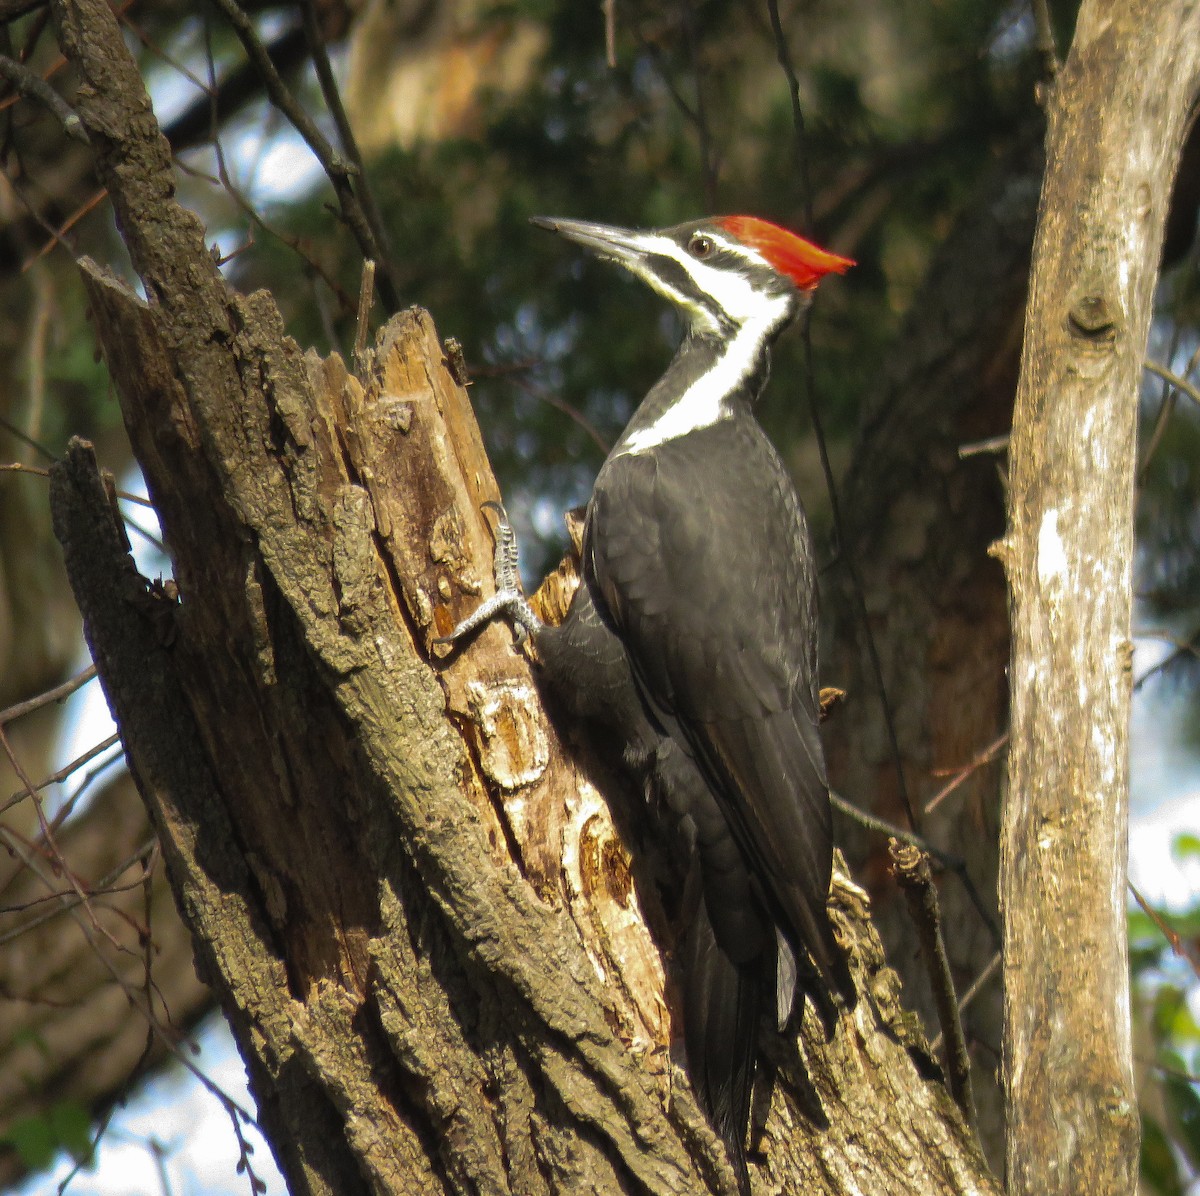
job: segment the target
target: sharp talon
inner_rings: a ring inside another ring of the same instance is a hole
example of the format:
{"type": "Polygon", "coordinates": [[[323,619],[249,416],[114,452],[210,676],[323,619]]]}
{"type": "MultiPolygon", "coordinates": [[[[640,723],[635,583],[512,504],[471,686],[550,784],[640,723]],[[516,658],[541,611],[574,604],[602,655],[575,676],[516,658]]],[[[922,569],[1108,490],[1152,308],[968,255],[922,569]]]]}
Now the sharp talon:
{"type": "Polygon", "coordinates": [[[493,533],[495,544],[493,564],[497,594],[484,602],[470,615],[461,621],[448,635],[434,638],[430,643],[438,645],[452,644],[503,613],[512,623],[517,644],[521,645],[541,628],[541,623],[523,594],[519,576],[518,548],[515,535],[502,504],[492,499],[481,503],[481,509],[495,511],[497,519],[493,533]]]}

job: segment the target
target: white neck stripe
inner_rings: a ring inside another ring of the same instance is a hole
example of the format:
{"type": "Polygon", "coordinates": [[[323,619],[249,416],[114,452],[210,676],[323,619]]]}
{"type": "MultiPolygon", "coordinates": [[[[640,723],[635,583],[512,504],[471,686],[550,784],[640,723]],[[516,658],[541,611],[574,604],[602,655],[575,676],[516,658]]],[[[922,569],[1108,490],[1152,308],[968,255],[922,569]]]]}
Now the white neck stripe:
{"type": "Polygon", "coordinates": [[[628,454],[636,455],[692,432],[711,426],[732,414],[728,398],[748,376],[764,352],[764,342],[786,313],[791,299],[785,294],[770,296],[755,292],[747,284],[746,289],[754,296],[757,312],[745,321],[711,368],[695,381],[652,423],[623,438],[614,449],[613,456],[628,454]]]}

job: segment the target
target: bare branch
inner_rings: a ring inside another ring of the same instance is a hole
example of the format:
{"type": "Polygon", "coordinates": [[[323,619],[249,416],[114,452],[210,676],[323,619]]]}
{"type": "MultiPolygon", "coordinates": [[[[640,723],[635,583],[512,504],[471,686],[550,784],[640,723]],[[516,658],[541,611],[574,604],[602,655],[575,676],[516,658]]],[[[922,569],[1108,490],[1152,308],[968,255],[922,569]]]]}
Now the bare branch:
{"type": "Polygon", "coordinates": [[[1141,633],[1144,637],[1159,640],[1171,645],[1173,650],[1162,659],[1149,668],[1134,682],[1133,689],[1135,694],[1154,676],[1169,669],[1185,655],[1200,659],[1200,628],[1190,636],[1182,640],[1166,632],[1147,632],[1141,633]]]}
{"type": "Polygon", "coordinates": [[[1151,906],[1137,888],[1130,882],[1128,887],[1139,906],[1161,933],[1175,955],[1186,962],[1196,975],[1200,978],[1200,962],[1182,937],[1169,923],[1166,918],[1151,906]]]}
{"type": "Polygon", "coordinates": [[[1031,0],[1035,26],[1035,46],[1042,61],[1043,79],[1047,82],[1053,82],[1059,71],[1060,65],[1048,0],[1031,0]]]}
{"type": "MultiPolygon", "coordinates": [[[[958,1008],[960,1015],[966,1011],[986,985],[999,970],[1002,960],[1002,952],[998,950],[993,955],[985,967],[962,995],[958,1002],[958,1008]]],[[[942,1036],[940,1032],[930,1045],[935,1052],[942,1050],[942,1036]]]]}
{"type": "Polygon", "coordinates": [[[944,799],[954,792],[957,788],[980,768],[996,759],[1009,741],[1009,734],[1006,730],[966,765],[954,773],[951,780],[925,804],[925,815],[932,813],[944,799]]]}
{"type": "Polygon", "coordinates": [[[24,65],[4,55],[0,55],[0,77],[10,83],[19,93],[40,103],[58,120],[67,135],[85,145],[90,143],[88,136],[78,116],[58,93],[36,73],[24,65]]]}
{"type": "MultiPolygon", "coordinates": [[[[335,150],[300,104],[282,79],[259,37],[250,18],[235,0],[213,0],[229,22],[259,74],[272,102],[300,134],[321,164],[337,195],[343,218],[357,241],[365,258],[386,263],[387,258],[366,215],[359,193],[360,185],[352,181],[359,177],[358,167],[335,150]]],[[[385,302],[394,310],[401,305],[400,294],[386,273],[380,278],[380,289],[385,302]]]]}
{"type": "MultiPolygon", "coordinates": [[[[325,40],[320,27],[315,0],[304,0],[301,5],[306,39],[324,100],[336,127],[342,151],[356,167],[355,191],[362,205],[363,211],[376,243],[385,255],[382,264],[385,275],[397,289],[396,273],[386,229],[369,183],[363,158],[344,106],[329,57],[325,40]]],[[[367,254],[367,260],[374,260],[367,254]]]]}
{"type": "MultiPolygon", "coordinates": [[[[83,766],[100,754],[119,743],[119,734],[115,733],[94,745],[62,768],[51,774],[33,787],[38,792],[52,785],[66,780],[83,766]]],[[[4,804],[0,806],[0,813],[4,813],[14,806],[24,801],[28,796],[28,790],[23,788],[14,792],[4,804]]]]}
{"type": "Polygon", "coordinates": [[[970,1076],[970,1060],[963,1034],[953,981],[942,935],[940,913],[928,855],[916,848],[893,839],[889,844],[893,873],[905,897],[916,928],[926,962],[942,1032],[947,1044],[946,1054],[950,1087],[969,1125],[975,1128],[977,1118],[970,1076]]]}
{"type": "Polygon", "coordinates": [[[0,727],[35,710],[65,698],[97,676],[95,665],[89,665],[74,677],[58,686],[43,692],[35,697],[13,705],[0,711],[0,727]]]}
{"type": "Polygon", "coordinates": [[[1166,381],[1179,392],[1185,395],[1195,403],[1200,404],[1200,389],[1188,380],[1156,362],[1147,359],[1143,364],[1145,369],[1166,381]]]}

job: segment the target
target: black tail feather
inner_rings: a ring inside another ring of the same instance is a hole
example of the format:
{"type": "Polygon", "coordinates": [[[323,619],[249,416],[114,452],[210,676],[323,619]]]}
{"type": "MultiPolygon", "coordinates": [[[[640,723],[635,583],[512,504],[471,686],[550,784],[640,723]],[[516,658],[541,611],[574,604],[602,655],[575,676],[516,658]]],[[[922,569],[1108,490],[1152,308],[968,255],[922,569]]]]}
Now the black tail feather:
{"type": "Polygon", "coordinates": [[[769,951],[747,964],[734,964],[717,944],[705,907],[700,903],[679,949],[684,984],[683,1009],[684,1042],[688,1060],[688,1071],[696,1097],[708,1119],[725,1144],[742,1193],[749,1195],[749,1180],[745,1141],[754,1082],[756,1050],[761,1020],[774,998],[774,967],[769,951]]]}

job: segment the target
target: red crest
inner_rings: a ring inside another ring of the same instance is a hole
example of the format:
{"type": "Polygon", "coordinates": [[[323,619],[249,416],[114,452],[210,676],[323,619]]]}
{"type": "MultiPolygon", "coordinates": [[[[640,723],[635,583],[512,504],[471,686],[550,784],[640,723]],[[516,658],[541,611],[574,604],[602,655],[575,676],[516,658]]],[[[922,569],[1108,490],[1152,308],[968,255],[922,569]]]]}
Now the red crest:
{"type": "Polygon", "coordinates": [[[748,216],[730,216],[716,219],[717,225],[747,246],[756,250],[775,269],[793,280],[798,287],[805,290],[814,289],[823,276],[831,273],[841,274],[856,263],[852,260],[826,251],[809,241],[781,227],[759,218],[748,216]]]}

